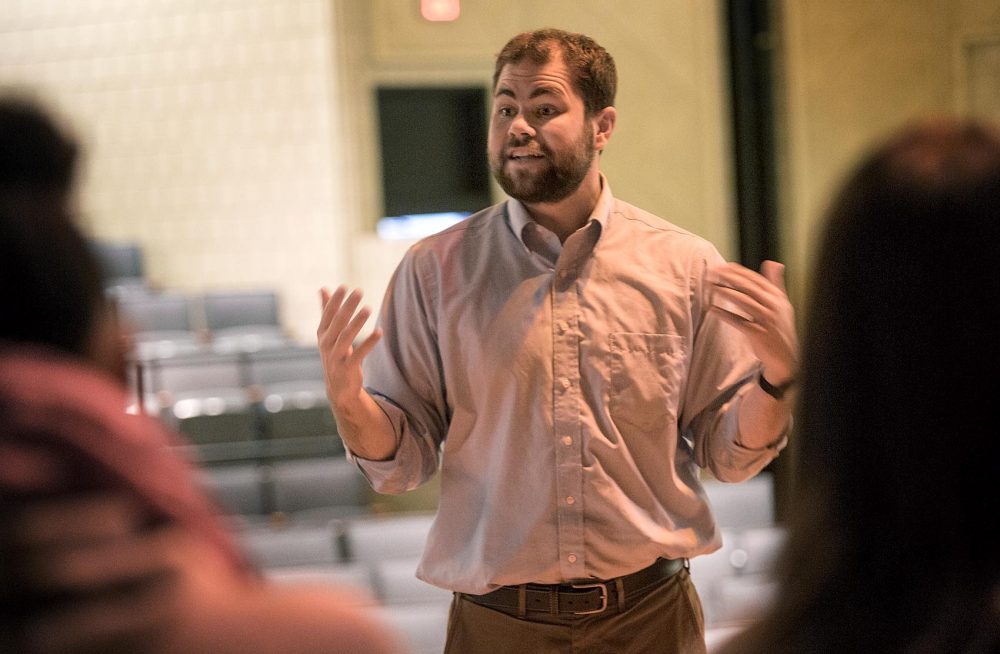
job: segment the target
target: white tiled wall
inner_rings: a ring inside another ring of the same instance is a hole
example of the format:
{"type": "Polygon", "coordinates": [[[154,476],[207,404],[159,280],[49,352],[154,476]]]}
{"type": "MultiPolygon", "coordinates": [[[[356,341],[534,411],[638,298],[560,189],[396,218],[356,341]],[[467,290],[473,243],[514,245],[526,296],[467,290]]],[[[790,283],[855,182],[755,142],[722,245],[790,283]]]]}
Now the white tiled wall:
{"type": "Polygon", "coordinates": [[[0,84],[29,86],[73,127],[86,146],[80,203],[87,230],[104,239],[138,241],[145,247],[149,277],[164,287],[195,292],[212,288],[276,288],[281,292],[283,320],[300,340],[311,340],[318,315],[316,288],[348,277],[346,236],[354,230],[337,206],[343,204],[335,153],[338,120],[329,3],[325,0],[4,0],[0,5],[0,84]]]}

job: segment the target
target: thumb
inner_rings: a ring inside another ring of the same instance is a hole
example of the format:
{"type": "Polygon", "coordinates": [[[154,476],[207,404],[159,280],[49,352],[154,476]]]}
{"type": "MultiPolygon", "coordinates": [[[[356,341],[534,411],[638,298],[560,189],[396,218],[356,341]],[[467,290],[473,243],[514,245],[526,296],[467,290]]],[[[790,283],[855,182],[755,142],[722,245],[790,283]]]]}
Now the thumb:
{"type": "Polygon", "coordinates": [[[781,263],[771,260],[766,260],[762,262],[760,271],[762,275],[781,290],[786,293],[784,277],[785,266],[781,263]]]}

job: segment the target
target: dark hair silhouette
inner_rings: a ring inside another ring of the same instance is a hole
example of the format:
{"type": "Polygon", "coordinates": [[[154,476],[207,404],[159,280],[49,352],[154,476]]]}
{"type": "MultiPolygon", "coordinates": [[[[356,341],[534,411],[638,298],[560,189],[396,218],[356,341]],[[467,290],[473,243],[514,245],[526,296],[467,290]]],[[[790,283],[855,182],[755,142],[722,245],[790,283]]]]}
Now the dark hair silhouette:
{"type": "Polygon", "coordinates": [[[995,652],[1000,648],[1000,542],[994,535],[1000,525],[1000,440],[991,407],[999,395],[1000,337],[993,314],[1000,300],[1000,135],[984,124],[937,118],[911,123],[870,154],[852,174],[831,207],[813,279],[814,292],[807,318],[797,421],[799,449],[796,496],[775,604],[759,625],[738,638],[726,652],[913,652],[995,652]]]}
{"type": "Polygon", "coordinates": [[[66,194],[71,190],[74,180],[78,155],[78,147],[75,141],[62,131],[50,115],[37,103],[25,97],[10,94],[0,97],[0,186],[5,194],[14,191],[27,191],[49,195],[66,194]]]}
{"type": "Polygon", "coordinates": [[[74,184],[78,149],[76,144],[40,106],[18,96],[0,97],[0,259],[3,263],[0,286],[4,307],[0,314],[0,340],[43,344],[76,354],[83,354],[98,309],[105,300],[99,264],[81,232],[73,223],[68,201],[74,184]]]}

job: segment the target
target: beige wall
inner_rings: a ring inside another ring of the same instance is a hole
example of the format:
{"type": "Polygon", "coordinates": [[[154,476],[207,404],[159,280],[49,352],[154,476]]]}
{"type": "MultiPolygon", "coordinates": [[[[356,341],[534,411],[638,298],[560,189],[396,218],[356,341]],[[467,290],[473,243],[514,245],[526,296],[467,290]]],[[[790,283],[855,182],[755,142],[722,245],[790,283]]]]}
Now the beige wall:
{"type": "MultiPolygon", "coordinates": [[[[88,225],[101,238],[138,240],[147,250],[150,275],[163,286],[184,290],[271,286],[282,292],[283,318],[299,339],[310,342],[317,315],[315,288],[340,281],[364,287],[375,303],[406,243],[380,243],[370,231],[380,212],[372,89],[381,82],[489,84],[492,56],[513,32],[551,24],[592,34],[614,54],[620,66],[619,126],[602,162],[617,195],[713,240],[728,257],[735,257],[725,89],[718,6],[710,0],[510,0],[504,3],[465,0],[459,22],[433,25],[419,19],[416,0],[33,0],[0,3],[0,84],[21,83],[37,87],[84,136],[88,154],[82,197],[88,225]]],[[[1000,6],[991,0],[775,0],[783,23],[777,51],[782,62],[782,179],[786,260],[796,301],[800,304],[819,219],[832,188],[870,141],[917,112],[967,110],[973,102],[991,103],[989,73],[1000,65],[992,45],[1000,42],[1000,6]],[[971,81],[969,52],[974,45],[986,81],[971,81]]]]}
{"type": "Polygon", "coordinates": [[[146,251],[149,276],[164,287],[194,292],[215,288],[276,288],[281,293],[283,320],[299,339],[314,339],[318,285],[347,275],[347,252],[344,225],[337,218],[342,201],[340,161],[335,155],[336,92],[331,53],[331,19],[327,0],[37,0],[0,3],[0,83],[31,85],[76,127],[87,148],[81,201],[88,226],[98,237],[138,241],[146,251]]]}
{"type": "Polygon", "coordinates": [[[162,286],[188,291],[273,286],[281,292],[284,320],[301,340],[310,341],[318,313],[314,293],[320,284],[343,281],[364,287],[375,303],[407,243],[381,243],[371,233],[380,212],[372,92],[376,83],[406,81],[489,85],[493,54],[516,31],[550,25],[588,32],[609,48],[621,66],[620,122],[604,163],[616,194],[713,240],[729,257],[735,253],[730,213],[718,23],[715,3],[702,0],[553,0],[465,1],[460,22],[434,25],[419,18],[417,0],[32,0],[28,2],[0,2],[0,84],[21,83],[38,88],[77,128],[86,141],[88,165],[81,194],[89,228],[101,238],[137,240],[146,248],[150,276],[162,286]]]}
{"type": "Polygon", "coordinates": [[[991,0],[784,0],[779,5],[783,24],[782,43],[785,85],[783,92],[784,138],[783,178],[786,248],[798,303],[804,300],[811,255],[821,228],[821,215],[841,178],[871,144],[912,117],[927,113],[968,111],[966,49],[969,43],[1000,36],[1000,5],[991,0]]]}
{"type": "MultiPolygon", "coordinates": [[[[601,164],[618,196],[712,240],[728,258],[736,256],[735,229],[732,218],[724,72],[722,62],[720,25],[717,4],[703,0],[615,0],[510,1],[502,3],[465,0],[459,22],[431,23],[420,19],[417,2],[334,0],[347,119],[354,138],[345,155],[355,157],[354,174],[345,183],[358,208],[355,268],[359,282],[373,295],[380,294],[405,244],[380,244],[365,233],[381,213],[377,132],[373,114],[374,89],[380,84],[480,84],[488,94],[495,55],[511,35],[524,30],[554,26],[591,35],[613,54],[619,69],[618,124],[601,164]]],[[[496,200],[503,194],[494,187],[496,200]]]]}

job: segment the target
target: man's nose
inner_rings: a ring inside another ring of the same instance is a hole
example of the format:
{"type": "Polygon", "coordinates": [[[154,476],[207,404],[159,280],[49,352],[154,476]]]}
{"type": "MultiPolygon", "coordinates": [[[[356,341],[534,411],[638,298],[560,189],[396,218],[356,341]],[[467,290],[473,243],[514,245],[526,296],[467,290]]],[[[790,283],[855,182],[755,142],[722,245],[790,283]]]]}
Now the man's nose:
{"type": "Polygon", "coordinates": [[[509,135],[516,138],[519,138],[527,136],[534,136],[535,131],[528,121],[523,113],[518,113],[511,122],[508,131],[509,135]]]}

